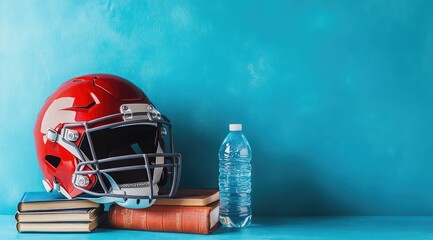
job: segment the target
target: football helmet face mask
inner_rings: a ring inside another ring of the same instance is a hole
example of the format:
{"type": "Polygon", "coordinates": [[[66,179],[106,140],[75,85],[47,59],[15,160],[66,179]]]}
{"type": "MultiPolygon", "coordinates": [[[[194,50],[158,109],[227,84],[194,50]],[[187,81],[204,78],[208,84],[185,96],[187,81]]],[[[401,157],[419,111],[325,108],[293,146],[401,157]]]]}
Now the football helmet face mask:
{"type": "Polygon", "coordinates": [[[181,161],[181,155],[174,152],[170,120],[160,113],[140,89],[125,79],[113,75],[103,74],[95,74],[74,78],[65,82],[48,98],[37,118],[34,133],[37,158],[43,174],[43,185],[47,191],[57,190],[68,198],[83,198],[102,203],[114,202],[122,206],[130,208],[144,208],[152,205],[156,198],[171,197],[176,193],[180,181],[181,161]]]}

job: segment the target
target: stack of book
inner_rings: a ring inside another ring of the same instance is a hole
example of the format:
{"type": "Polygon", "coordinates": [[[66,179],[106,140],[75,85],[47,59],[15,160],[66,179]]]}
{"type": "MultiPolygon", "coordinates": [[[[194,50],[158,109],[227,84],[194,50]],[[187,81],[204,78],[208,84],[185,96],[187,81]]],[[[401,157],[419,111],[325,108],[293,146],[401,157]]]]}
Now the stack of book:
{"type": "Polygon", "coordinates": [[[36,192],[26,192],[18,205],[18,211],[15,216],[17,223],[16,227],[18,232],[90,232],[98,226],[98,225],[104,218],[103,206],[99,204],[86,200],[81,200],[77,199],[71,200],[65,199],[64,196],[58,193],[36,192]]]}
{"type": "Polygon", "coordinates": [[[208,234],[212,232],[220,226],[219,219],[219,193],[218,189],[180,189],[174,198],[159,199],[151,207],[144,209],[131,209],[123,208],[117,205],[111,205],[108,215],[108,222],[111,227],[121,229],[128,229],[149,231],[176,232],[203,234],[208,234]]]}

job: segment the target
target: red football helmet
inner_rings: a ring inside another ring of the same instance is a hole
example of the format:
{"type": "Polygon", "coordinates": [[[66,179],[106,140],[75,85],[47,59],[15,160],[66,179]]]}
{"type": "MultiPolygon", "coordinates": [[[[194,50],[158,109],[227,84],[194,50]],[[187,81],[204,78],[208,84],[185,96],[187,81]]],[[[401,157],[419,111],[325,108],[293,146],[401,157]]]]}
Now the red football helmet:
{"type": "Polygon", "coordinates": [[[43,174],[43,185],[47,191],[56,190],[68,198],[83,198],[102,203],[115,202],[122,206],[132,208],[144,208],[152,205],[156,198],[173,196],[176,192],[180,181],[181,155],[174,152],[170,120],[158,111],[143,92],[131,82],[117,76],[105,74],[93,74],[77,77],[69,80],[64,83],[47,99],[38,116],[34,130],[35,144],[38,161],[43,174]]]}

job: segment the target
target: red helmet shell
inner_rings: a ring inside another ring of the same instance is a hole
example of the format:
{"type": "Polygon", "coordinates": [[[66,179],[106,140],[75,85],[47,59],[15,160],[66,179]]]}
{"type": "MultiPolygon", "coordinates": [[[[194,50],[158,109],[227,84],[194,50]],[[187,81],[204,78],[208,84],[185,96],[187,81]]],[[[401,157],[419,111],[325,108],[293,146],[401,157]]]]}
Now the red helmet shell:
{"type": "MultiPolygon", "coordinates": [[[[91,74],[71,79],[62,84],[46,101],[38,115],[35,126],[34,131],[35,144],[37,157],[43,175],[46,188],[54,188],[54,183],[58,183],[61,188],[72,198],[79,195],[83,192],[75,188],[72,182],[74,172],[78,163],[78,159],[69,151],[59,144],[48,139],[46,135],[49,128],[59,132],[63,125],[70,123],[86,122],[106,116],[119,113],[119,109],[122,104],[131,103],[141,103],[152,104],[144,93],[137,87],[127,80],[117,76],[106,74],[91,74]]],[[[78,137],[73,143],[79,146],[85,134],[84,127],[77,127],[78,137]]],[[[94,175],[89,175],[90,183],[84,188],[89,189],[94,185],[97,180],[94,175]]]]}

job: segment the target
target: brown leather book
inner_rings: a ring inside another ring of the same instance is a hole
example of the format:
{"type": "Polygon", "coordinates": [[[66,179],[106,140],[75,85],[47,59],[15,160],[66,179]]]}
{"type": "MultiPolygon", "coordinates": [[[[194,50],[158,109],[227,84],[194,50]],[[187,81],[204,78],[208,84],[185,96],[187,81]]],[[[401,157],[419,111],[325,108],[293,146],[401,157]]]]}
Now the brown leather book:
{"type": "Polygon", "coordinates": [[[150,231],[174,232],[204,234],[209,234],[221,225],[218,220],[219,214],[219,202],[215,202],[207,206],[171,206],[155,205],[145,209],[131,209],[123,208],[117,205],[111,206],[108,216],[109,225],[115,228],[124,229],[128,229],[150,231]]]}
{"type": "Polygon", "coordinates": [[[219,200],[219,188],[202,188],[200,189],[179,189],[176,194],[173,198],[165,198],[157,199],[154,205],[170,205],[193,206],[205,206],[219,200]]]}

